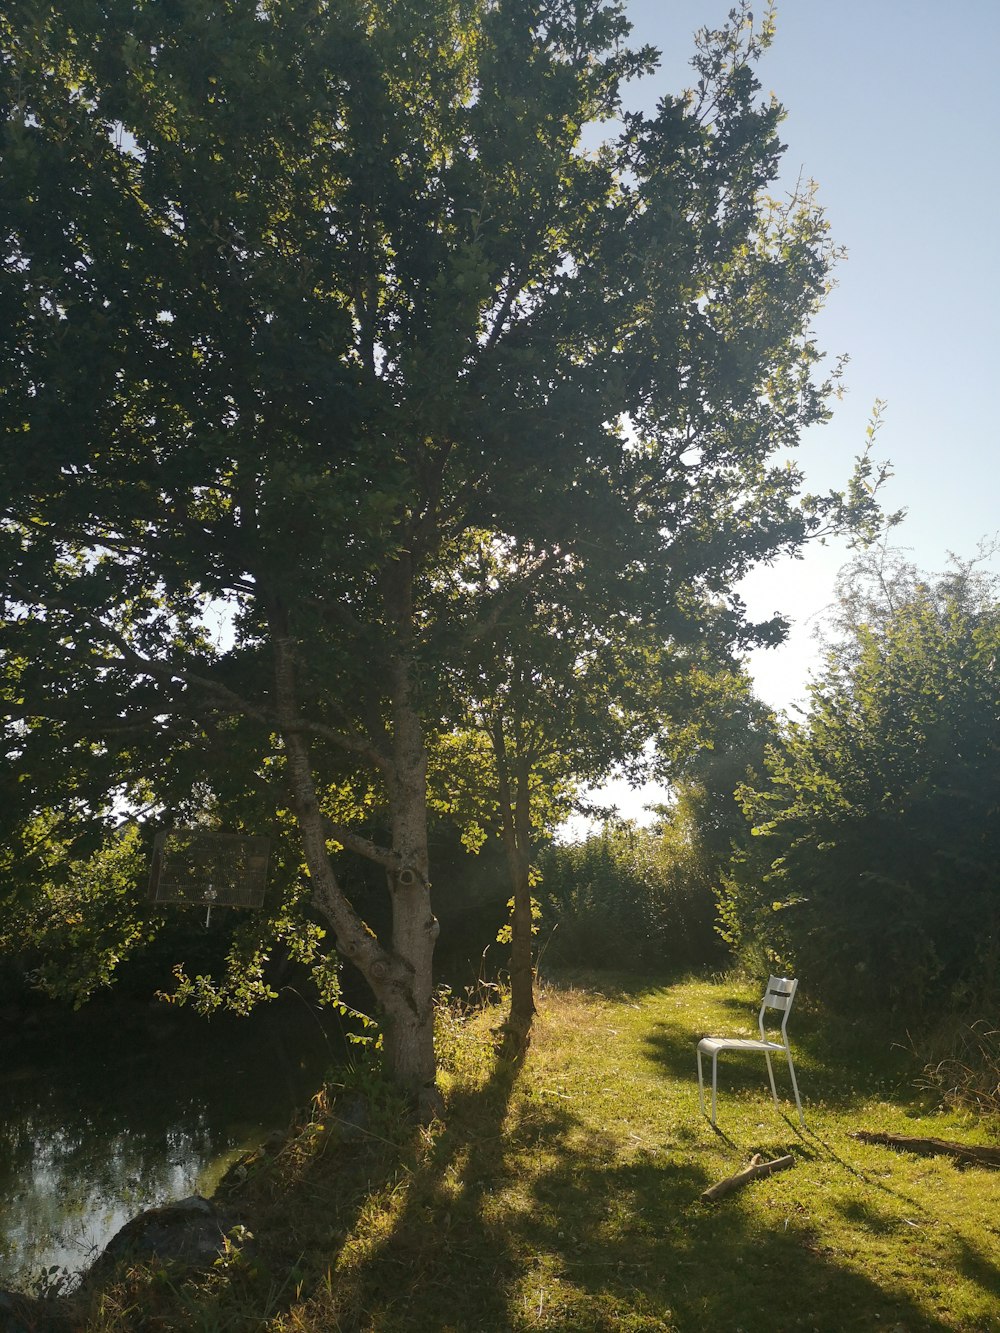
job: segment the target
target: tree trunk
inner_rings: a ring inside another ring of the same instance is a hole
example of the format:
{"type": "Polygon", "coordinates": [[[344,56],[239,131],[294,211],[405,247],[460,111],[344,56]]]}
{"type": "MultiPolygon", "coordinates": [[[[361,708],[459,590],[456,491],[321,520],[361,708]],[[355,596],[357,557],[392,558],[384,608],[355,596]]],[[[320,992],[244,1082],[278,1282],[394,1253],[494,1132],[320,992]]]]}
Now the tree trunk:
{"type": "Polygon", "coordinates": [[[532,916],[530,882],[531,841],[530,836],[530,768],[527,762],[519,761],[516,774],[516,792],[514,816],[513,862],[511,868],[513,891],[512,931],[510,969],[511,987],[511,1019],[513,1024],[526,1032],[535,1014],[532,916]]]}
{"type": "Polygon", "coordinates": [[[436,1084],[436,1061],[434,1047],[433,956],[439,925],[431,909],[426,798],[427,756],[420,717],[413,703],[407,662],[398,657],[392,664],[390,674],[393,722],[393,771],[390,789],[392,848],[399,858],[399,869],[388,872],[388,885],[392,903],[392,956],[405,973],[405,984],[394,983],[378,995],[385,1017],[385,1062],[392,1079],[415,1095],[423,1119],[440,1113],[443,1107],[436,1084]]]}
{"type": "Polygon", "coordinates": [[[864,1142],[895,1147],[923,1155],[947,1155],[969,1163],[978,1163],[1000,1167],[1000,1148],[990,1146],[966,1144],[929,1137],[916,1137],[876,1131],[859,1130],[851,1133],[851,1137],[864,1142]]]}
{"type": "Polygon", "coordinates": [[[530,886],[530,764],[518,759],[512,781],[502,723],[498,718],[492,729],[492,739],[497,768],[503,838],[512,892],[510,971],[511,994],[510,1025],[523,1036],[529,1031],[535,1013],[532,923],[530,886]]]}
{"type": "Polygon", "coordinates": [[[425,779],[427,762],[417,717],[407,706],[405,691],[395,710],[394,779],[390,788],[394,848],[398,861],[389,872],[393,912],[392,951],[386,950],[356,913],[340,889],[326,850],[326,823],[318,803],[309,748],[303,736],[296,708],[293,645],[287,634],[274,635],[277,696],[291,789],[316,906],[334,928],[338,950],[361,971],[375,996],[383,1020],[385,1069],[392,1081],[409,1095],[423,1119],[440,1113],[443,1105],[435,1081],[432,958],[438,927],[430,908],[427,853],[425,779]]]}

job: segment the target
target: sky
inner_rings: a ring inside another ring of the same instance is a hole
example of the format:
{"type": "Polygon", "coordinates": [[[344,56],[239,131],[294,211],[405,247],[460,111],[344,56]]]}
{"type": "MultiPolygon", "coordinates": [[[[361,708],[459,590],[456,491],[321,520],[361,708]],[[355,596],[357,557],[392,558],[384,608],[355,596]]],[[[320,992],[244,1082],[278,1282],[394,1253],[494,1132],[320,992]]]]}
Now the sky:
{"type": "MultiPolygon", "coordinates": [[[[806,435],[800,455],[810,491],[845,485],[877,398],[887,403],[874,455],[892,460],[894,475],[883,494],[886,510],[907,509],[907,517],[890,538],[920,569],[944,569],[950,554],[972,558],[980,541],[1000,533],[1000,454],[995,423],[1000,389],[1000,81],[995,68],[1000,44],[1000,0],[956,0],[948,7],[928,0],[784,0],[776,6],[777,37],[757,68],[764,94],[774,93],[788,112],[782,127],[786,189],[801,175],[816,181],[835,241],[849,252],[816,329],[819,345],[832,357],[847,353],[846,393],[829,422],[806,435]]],[[[820,660],[813,630],[832,598],[835,574],[849,554],[838,542],[753,574],[742,591],[753,617],[782,612],[793,624],[785,646],[752,654],[749,663],[758,694],[772,706],[794,713],[804,702],[809,673],[820,660]]],[[[650,42],[663,53],[659,72],[628,89],[626,105],[651,112],[659,95],[689,87],[694,31],[723,23],[732,0],[625,0],[635,44],[650,42]]],[[[626,814],[636,814],[650,793],[630,797],[622,787],[611,790],[626,814]]]]}

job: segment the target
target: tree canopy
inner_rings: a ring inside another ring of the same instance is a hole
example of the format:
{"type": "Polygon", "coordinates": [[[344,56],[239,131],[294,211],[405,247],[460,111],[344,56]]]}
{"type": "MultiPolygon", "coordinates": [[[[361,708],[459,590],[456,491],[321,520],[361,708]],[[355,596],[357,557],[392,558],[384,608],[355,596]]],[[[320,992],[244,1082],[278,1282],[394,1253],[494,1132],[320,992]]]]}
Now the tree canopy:
{"type": "Polygon", "coordinates": [[[801,474],[788,457],[805,427],[823,418],[830,389],[809,325],[826,291],[834,250],[811,191],[775,198],[781,106],[761,98],[752,63],[770,37],[741,6],[724,29],[699,37],[691,93],[664,96],[651,117],[622,109],[623,83],[655,68],[655,52],[627,47],[628,22],[619,3],[569,0],[10,0],[0,17],[0,343],[0,479],[8,765],[27,774],[81,769],[73,800],[91,813],[170,790],[175,809],[185,774],[217,808],[236,787],[229,821],[293,820],[315,914],[372,986],[383,1017],[388,1064],[399,1082],[433,1105],[431,869],[427,843],[427,754],[468,701],[473,666],[541,608],[591,609],[583,639],[736,645],[776,630],[748,625],[733,585],[755,562],[792,550],[828,525],[874,522],[877,507],[862,474],[846,496],[801,497],[801,474]],[[376,937],[342,891],[330,856],[340,846],[383,868],[392,907],[391,933],[376,937]],[[583,135],[603,123],[602,147],[583,135]]]}

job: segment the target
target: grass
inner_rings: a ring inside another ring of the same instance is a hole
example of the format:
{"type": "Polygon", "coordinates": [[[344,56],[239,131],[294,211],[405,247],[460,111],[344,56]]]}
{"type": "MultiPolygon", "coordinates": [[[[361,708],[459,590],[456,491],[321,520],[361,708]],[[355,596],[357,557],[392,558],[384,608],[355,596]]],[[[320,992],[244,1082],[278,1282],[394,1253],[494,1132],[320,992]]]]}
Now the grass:
{"type": "MultiPolygon", "coordinates": [[[[760,1057],[720,1057],[718,1131],[699,1115],[694,1055],[695,1039],[708,1032],[752,1032],[756,995],[733,982],[644,985],[603,977],[584,987],[547,988],[524,1063],[498,1055],[492,1031],[497,1012],[443,1016],[442,1040],[449,1123],[422,1131],[401,1129],[399,1109],[380,1100],[363,1132],[339,1123],[338,1104],[319,1099],[309,1124],[274,1157],[261,1159],[235,1194],[252,1238],[239,1239],[211,1273],[189,1278],[137,1268],[79,1297],[74,1327],[107,1333],[128,1329],[266,1329],[276,1333],[506,1333],[535,1329],[619,1333],[785,1330],[1000,1330],[1000,1173],[860,1144],[849,1133],[860,1128],[987,1142],[985,1127],[955,1112],[939,1112],[915,1090],[912,1058],[876,1030],[838,1026],[801,1003],[789,1022],[808,1126],[800,1129],[791,1100],[774,1109],[760,1057]],[[791,1152],[796,1166],[708,1206],[698,1199],[703,1188],[741,1168],[757,1150],[769,1157],[791,1152]]],[[[791,1092],[777,1067],[779,1094],[791,1092]]]]}

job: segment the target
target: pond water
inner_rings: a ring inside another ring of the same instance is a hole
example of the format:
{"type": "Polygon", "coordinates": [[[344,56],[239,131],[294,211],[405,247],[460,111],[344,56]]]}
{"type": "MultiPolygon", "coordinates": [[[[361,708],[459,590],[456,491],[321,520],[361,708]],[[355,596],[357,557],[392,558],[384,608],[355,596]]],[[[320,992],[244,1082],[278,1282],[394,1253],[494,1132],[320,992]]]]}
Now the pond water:
{"type": "Polygon", "coordinates": [[[122,1224],[144,1209],[196,1193],[210,1194],[230,1163],[276,1130],[286,1130],[295,1111],[307,1105],[342,1048],[329,1034],[315,1009],[295,999],[261,1008],[247,1019],[224,1013],[206,1020],[184,1011],[112,1004],[58,1020],[50,1015],[0,1042],[0,1287],[29,1290],[45,1268],[75,1275],[88,1265],[122,1224]]]}

